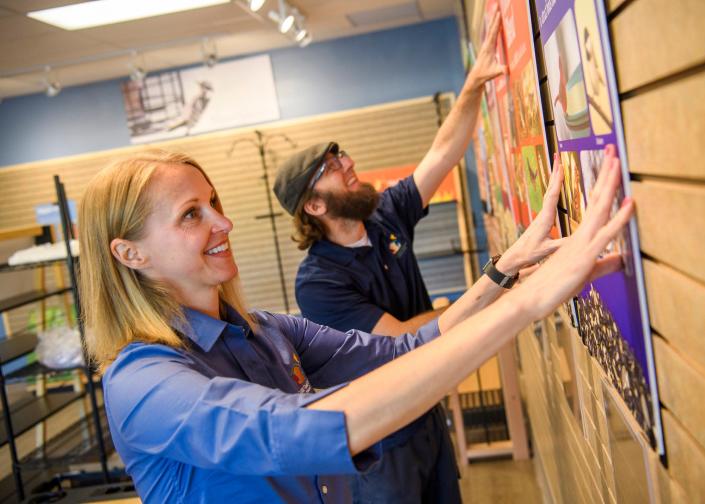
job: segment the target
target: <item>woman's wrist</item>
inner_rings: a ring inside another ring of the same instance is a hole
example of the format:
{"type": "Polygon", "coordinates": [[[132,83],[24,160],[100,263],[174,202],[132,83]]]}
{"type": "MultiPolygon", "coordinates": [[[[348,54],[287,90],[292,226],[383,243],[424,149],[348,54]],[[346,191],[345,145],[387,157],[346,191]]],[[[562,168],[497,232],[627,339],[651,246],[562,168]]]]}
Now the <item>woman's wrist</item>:
{"type": "Polygon", "coordinates": [[[510,251],[512,250],[507,250],[500,258],[495,265],[495,268],[500,272],[507,276],[512,276],[516,275],[523,266],[523,263],[510,251]]]}

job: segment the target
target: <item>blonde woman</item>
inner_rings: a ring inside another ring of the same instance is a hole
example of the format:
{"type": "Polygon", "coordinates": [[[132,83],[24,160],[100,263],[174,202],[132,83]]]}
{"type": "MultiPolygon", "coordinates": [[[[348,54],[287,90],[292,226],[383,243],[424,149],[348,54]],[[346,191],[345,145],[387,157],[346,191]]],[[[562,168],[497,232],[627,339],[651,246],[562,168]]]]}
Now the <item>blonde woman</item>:
{"type": "MultiPolygon", "coordinates": [[[[113,441],[144,502],[346,502],[349,498],[347,476],[370,468],[381,458],[379,440],[420,416],[531,321],[544,316],[581,287],[588,277],[618,268],[619,257],[596,259],[629,219],[634,205],[628,201],[610,221],[610,207],[620,179],[619,162],[610,148],[582,225],[546,263],[519,285],[506,293],[484,276],[446,312],[413,335],[378,337],[356,331],[341,333],[300,318],[244,309],[233,286],[238,274],[228,239],[233,223],[225,217],[213,185],[196,162],[180,154],[150,153],[117,163],[98,174],[89,184],[80,205],[81,287],[90,353],[103,371],[105,405],[113,441]]],[[[519,269],[546,255],[546,237],[553,223],[551,211],[545,211],[507,253],[519,269]]],[[[563,172],[557,162],[544,205],[555,208],[563,172]]],[[[410,492],[410,502],[422,499],[410,492]]]]}

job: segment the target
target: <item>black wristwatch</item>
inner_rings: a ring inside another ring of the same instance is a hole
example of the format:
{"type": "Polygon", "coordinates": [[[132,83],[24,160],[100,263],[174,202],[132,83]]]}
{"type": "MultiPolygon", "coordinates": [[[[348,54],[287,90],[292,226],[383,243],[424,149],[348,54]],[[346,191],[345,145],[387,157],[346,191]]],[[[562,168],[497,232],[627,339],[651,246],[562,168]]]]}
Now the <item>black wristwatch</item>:
{"type": "Polygon", "coordinates": [[[510,289],[519,278],[519,272],[513,276],[506,275],[498,270],[495,265],[502,255],[495,255],[483,266],[483,271],[489,278],[500,286],[506,289],[510,289]]]}

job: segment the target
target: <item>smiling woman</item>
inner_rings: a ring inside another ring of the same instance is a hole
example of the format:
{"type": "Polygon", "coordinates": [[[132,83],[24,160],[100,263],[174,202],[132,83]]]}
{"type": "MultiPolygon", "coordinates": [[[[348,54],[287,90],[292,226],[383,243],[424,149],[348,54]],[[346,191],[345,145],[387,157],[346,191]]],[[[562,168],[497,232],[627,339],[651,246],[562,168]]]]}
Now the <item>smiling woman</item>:
{"type": "MultiPolygon", "coordinates": [[[[117,162],[100,172],[91,182],[82,201],[80,220],[84,229],[90,229],[92,237],[82,233],[81,244],[84,248],[80,280],[82,293],[101,309],[86,310],[86,323],[95,329],[87,338],[89,349],[95,359],[103,365],[110,363],[124,346],[135,339],[181,346],[181,341],[169,326],[168,321],[179,316],[181,305],[195,292],[202,293],[211,282],[215,290],[247,320],[252,321],[241,303],[236,281],[237,269],[231,254],[227,235],[233,224],[222,215],[222,206],[208,177],[196,162],[184,155],[155,151],[117,162]],[[177,296],[167,295],[163,286],[169,286],[177,296]],[[95,337],[107,333],[111,334],[110,338],[95,337]]],[[[204,300],[199,299],[195,306],[202,306],[204,300]]]]}
{"type": "MultiPolygon", "coordinates": [[[[89,352],[102,370],[106,413],[113,441],[143,502],[350,502],[351,478],[378,465],[386,436],[415,421],[444,422],[443,418],[423,414],[531,321],[540,318],[582,286],[587,277],[614,270],[619,262],[595,259],[630,217],[634,207],[628,201],[610,221],[611,204],[621,176],[613,147],[608,152],[580,228],[521,285],[507,292],[484,276],[443,314],[412,333],[396,337],[374,336],[354,329],[344,333],[297,317],[245,309],[236,290],[237,272],[227,236],[233,225],[223,214],[216,190],[201,167],[187,156],[156,151],[118,162],[99,173],[87,186],[80,208],[81,289],[89,352]],[[478,298],[493,303],[478,309],[478,298]]],[[[562,180],[562,167],[557,161],[540,215],[517,244],[528,258],[535,247],[527,236],[542,238],[551,229],[562,180]]],[[[412,501],[421,500],[421,489],[409,490],[412,501]]]]}

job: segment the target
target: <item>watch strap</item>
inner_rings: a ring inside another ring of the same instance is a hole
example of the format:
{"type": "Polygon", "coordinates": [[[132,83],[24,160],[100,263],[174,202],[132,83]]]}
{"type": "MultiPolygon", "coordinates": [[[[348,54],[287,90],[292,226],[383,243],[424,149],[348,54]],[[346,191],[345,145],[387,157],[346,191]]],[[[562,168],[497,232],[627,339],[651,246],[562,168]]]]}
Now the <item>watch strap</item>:
{"type": "Polygon", "coordinates": [[[501,287],[506,289],[510,289],[515,284],[518,279],[519,275],[518,273],[512,276],[506,275],[498,270],[495,265],[502,255],[495,255],[483,266],[483,271],[490,279],[501,287]]]}

